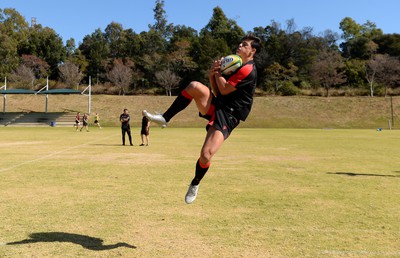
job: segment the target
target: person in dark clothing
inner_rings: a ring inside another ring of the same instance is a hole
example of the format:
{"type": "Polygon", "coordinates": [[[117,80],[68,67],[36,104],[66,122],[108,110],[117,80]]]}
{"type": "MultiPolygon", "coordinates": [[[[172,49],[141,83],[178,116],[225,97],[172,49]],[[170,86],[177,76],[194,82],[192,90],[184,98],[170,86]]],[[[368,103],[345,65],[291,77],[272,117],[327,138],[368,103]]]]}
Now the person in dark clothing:
{"type": "Polygon", "coordinates": [[[141,142],[140,146],[148,146],[149,144],[149,137],[150,121],[145,115],[142,111],[143,118],[142,119],[141,134],[141,138],[142,144],[141,142]],[[144,144],[144,137],[146,140],[146,144],[144,144]]]}
{"type": "Polygon", "coordinates": [[[79,129],[80,121],[80,112],[77,112],[75,119],[75,122],[74,127],[76,127],[76,131],[80,130],[79,129]]]}
{"type": "Polygon", "coordinates": [[[125,145],[125,134],[128,134],[130,145],[133,146],[131,134],[130,125],[130,116],[128,113],[128,109],[124,109],[123,112],[124,113],[120,115],[121,128],[122,132],[122,145],[125,145]]]}
{"type": "Polygon", "coordinates": [[[84,115],[82,119],[82,123],[83,123],[81,128],[80,130],[81,132],[84,127],[88,133],[89,132],[88,125],[88,121],[89,119],[87,114],[85,112],[84,115]]]}
{"type": "Polygon", "coordinates": [[[242,39],[236,50],[236,54],[242,58],[243,65],[232,74],[228,76],[223,75],[220,70],[222,59],[214,61],[209,70],[209,78],[211,89],[207,86],[199,82],[195,81],[191,82],[178,96],[165,113],[161,114],[152,114],[144,110],[144,114],[152,121],[161,124],[162,127],[166,127],[168,122],[178,113],[183,110],[194,100],[201,116],[209,121],[207,127],[207,134],[195,167],[195,175],[185,196],[185,202],[189,204],[193,202],[196,198],[200,182],[208,170],[210,166],[212,158],[224,142],[230,135],[233,129],[237,127],[240,121],[245,121],[251,109],[257,80],[257,72],[254,60],[254,56],[260,51],[261,45],[261,40],[250,33],[242,39]]]}

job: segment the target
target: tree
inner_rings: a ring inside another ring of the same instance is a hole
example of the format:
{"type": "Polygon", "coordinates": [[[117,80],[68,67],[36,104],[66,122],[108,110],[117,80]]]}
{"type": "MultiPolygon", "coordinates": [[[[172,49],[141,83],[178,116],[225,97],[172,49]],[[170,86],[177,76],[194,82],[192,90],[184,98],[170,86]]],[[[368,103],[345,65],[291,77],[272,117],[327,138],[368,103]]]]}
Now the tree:
{"type": "Polygon", "coordinates": [[[121,56],[125,58],[129,58],[133,60],[137,60],[142,54],[142,50],[141,45],[142,40],[141,36],[137,34],[131,29],[128,29],[123,32],[123,38],[122,36],[121,43],[122,47],[121,52],[121,56]]]}
{"type": "Polygon", "coordinates": [[[370,87],[370,96],[373,97],[374,95],[374,88],[375,82],[379,82],[383,84],[385,88],[385,98],[387,95],[387,88],[399,82],[400,78],[400,62],[397,58],[391,57],[388,55],[376,54],[369,60],[368,60],[365,71],[366,73],[366,78],[369,83],[370,87]]]}
{"type": "Polygon", "coordinates": [[[165,69],[168,66],[162,61],[166,59],[161,55],[156,52],[151,54],[146,54],[142,57],[140,61],[140,65],[143,71],[146,75],[148,82],[153,83],[155,80],[155,73],[158,71],[165,69]]]}
{"type": "Polygon", "coordinates": [[[113,67],[107,74],[107,78],[117,87],[119,87],[119,95],[125,95],[128,91],[130,85],[132,81],[132,75],[131,68],[129,64],[124,64],[122,60],[120,59],[115,59],[113,63],[113,67]]]}
{"type": "Polygon", "coordinates": [[[17,42],[13,39],[5,34],[3,34],[0,29],[0,61],[1,59],[0,66],[0,77],[3,78],[7,76],[10,72],[18,67],[19,61],[17,50],[17,42]]]}
{"type": "Polygon", "coordinates": [[[56,78],[58,74],[58,65],[64,61],[66,57],[66,49],[61,38],[53,29],[47,27],[43,27],[39,24],[31,28],[26,42],[21,43],[19,47],[19,54],[34,55],[42,59],[47,62],[50,67],[49,72],[51,78],[56,78]]]}
{"type": "Polygon", "coordinates": [[[174,28],[173,24],[168,24],[166,12],[164,8],[164,0],[155,0],[155,8],[153,9],[154,13],[155,24],[149,26],[149,32],[147,33],[142,32],[141,34],[144,36],[144,46],[143,44],[144,53],[149,54],[156,52],[160,54],[165,54],[167,43],[171,36],[174,28]]]}
{"type": "Polygon", "coordinates": [[[77,89],[78,89],[79,84],[83,77],[82,73],[79,69],[79,67],[70,61],[66,61],[65,63],[59,66],[59,72],[60,76],[64,83],[65,83],[72,88],[77,89]]]}
{"type": "Polygon", "coordinates": [[[345,61],[345,72],[347,80],[347,84],[351,87],[353,88],[357,88],[366,86],[365,66],[367,61],[358,59],[349,59],[345,61]]]}
{"type": "Polygon", "coordinates": [[[150,29],[155,31],[160,34],[163,39],[167,40],[171,37],[172,33],[174,27],[173,24],[168,24],[166,12],[164,8],[164,0],[156,0],[155,3],[155,8],[153,9],[154,13],[155,24],[153,25],[149,25],[150,29]]]}
{"type": "Polygon", "coordinates": [[[109,57],[113,59],[118,58],[122,58],[124,54],[124,47],[125,35],[124,30],[122,24],[114,22],[112,22],[106,27],[104,36],[107,41],[110,48],[110,53],[109,57]]]}
{"type": "Polygon", "coordinates": [[[400,34],[385,34],[381,36],[374,39],[374,41],[379,47],[376,51],[380,54],[388,54],[391,56],[400,56],[400,34]]]}
{"type": "Polygon", "coordinates": [[[343,31],[342,38],[347,41],[358,38],[361,34],[361,25],[356,22],[356,21],[349,17],[345,17],[345,18],[341,20],[339,28],[343,31]]]}
{"type": "Polygon", "coordinates": [[[266,68],[264,72],[266,76],[265,86],[271,85],[273,87],[275,95],[276,93],[277,95],[280,89],[284,84],[284,83],[288,81],[292,82],[296,80],[297,80],[296,73],[298,68],[294,65],[290,63],[287,69],[287,67],[283,66],[276,62],[274,62],[274,63],[266,68]]]}
{"type": "Polygon", "coordinates": [[[12,81],[16,83],[18,88],[30,89],[34,90],[34,83],[36,78],[32,69],[22,64],[23,65],[18,66],[11,74],[9,78],[11,82],[12,81]]]}
{"type": "Polygon", "coordinates": [[[383,58],[382,55],[374,55],[366,64],[365,70],[366,78],[369,84],[370,88],[370,96],[373,97],[374,95],[374,87],[376,75],[377,71],[378,73],[382,68],[381,62],[382,63],[383,62],[383,58]]]}
{"type": "Polygon", "coordinates": [[[375,46],[371,43],[374,39],[379,37],[383,34],[382,30],[376,27],[376,24],[368,20],[367,22],[361,25],[349,17],[345,17],[340,23],[340,28],[343,32],[342,37],[345,41],[339,45],[340,46],[345,57],[354,58],[358,58],[366,60],[370,58],[373,53],[375,46]]]}
{"type": "Polygon", "coordinates": [[[194,41],[198,40],[198,34],[196,30],[190,27],[178,25],[174,27],[174,30],[172,36],[170,40],[170,44],[174,44],[177,41],[185,40],[189,41],[193,43],[194,41]]]}
{"type": "Polygon", "coordinates": [[[27,36],[29,27],[24,17],[19,14],[15,9],[7,8],[3,10],[0,9],[0,69],[0,77],[5,77],[18,67],[19,63],[18,50],[18,45],[22,42],[26,41],[27,36]]]}
{"type": "Polygon", "coordinates": [[[240,40],[245,34],[242,28],[232,19],[228,19],[225,14],[221,8],[217,6],[213,9],[213,13],[211,18],[206,26],[201,30],[200,35],[210,34],[212,38],[217,39],[222,39],[230,50],[229,54],[236,49],[238,44],[240,40]]]}
{"type": "Polygon", "coordinates": [[[178,41],[174,43],[174,51],[171,51],[169,55],[168,54],[168,59],[174,68],[175,71],[183,73],[190,71],[193,71],[196,67],[197,69],[197,65],[189,54],[191,44],[189,41],[183,40],[182,41],[178,41]]]}
{"type": "Polygon", "coordinates": [[[24,17],[20,14],[15,9],[11,8],[5,8],[4,10],[0,9],[0,32],[14,39],[18,43],[22,42],[26,40],[28,34],[29,26],[24,17]]]}
{"type": "Polygon", "coordinates": [[[85,36],[82,43],[79,47],[79,49],[84,56],[88,63],[87,72],[90,75],[96,75],[95,80],[97,84],[103,79],[105,79],[106,67],[107,62],[108,64],[108,59],[110,51],[109,45],[104,35],[100,29],[96,29],[94,33],[85,36]]]}
{"type": "Polygon", "coordinates": [[[29,68],[33,71],[36,78],[39,79],[48,76],[48,72],[50,67],[48,63],[47,65],[47,62],[40,58],[34,55],[22,55],[21,59],[21,63],[25,65],[25,66],[29,68]]]}
{"type": "Polygon", "coordinates": [[[165,89],[167,97],[172,95],[172,89],[177,88],[177,86],[179,83],[181,79],[179,76],[178,76],[173,72],[171,70],[166,69],[164,70],[155,72],[156,82],[165,89]]]}
{"type": "Polygon", "coordinates": [[[68,58],[72,57],[75,53],[76,49],[75,39],[73,38],[71,38],[66,41],[66,47],[65,45],[66,51],[66,57],[68,58]]]}
{"type": "Polygon", "coordinates": [[[384,96],[386,97],[388,93],[388,88],[396,85],[400,85],[400,62],[398,58],[396,57],[392,57],[388,55],[384,55],[385,61],[383,65],[382,73],[379,73],[376,80],[383,84],[385,90],[384,92],[384,96]]]}
{"type": "Polygon", "coordinates": [[[324,49],[317,57],[313,65],[311,72],[312,77],[315,82],[323,86],[326,91],[326,97],[329,97],[329,91],[331,87],[344,83],[346,79],[345,75],[343,70],[344,66],[343,60],[340,54],[336,51],[328,49],[324,49]]]}

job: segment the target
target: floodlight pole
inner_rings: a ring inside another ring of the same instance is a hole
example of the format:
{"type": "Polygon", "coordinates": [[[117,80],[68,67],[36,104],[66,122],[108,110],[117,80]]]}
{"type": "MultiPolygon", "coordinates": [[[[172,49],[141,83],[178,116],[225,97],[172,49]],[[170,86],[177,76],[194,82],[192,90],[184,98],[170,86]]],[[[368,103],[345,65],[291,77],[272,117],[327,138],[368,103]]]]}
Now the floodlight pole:
{"type": "MultiPolygon", "coordinates": [[[[3,113],[6,113],[6,94],[3,94],[3,113]]],[[[7,90],[6,80],[6,76],[5,79],[5,81],[3,86],[1,87],[0,88],[0,89],[4,88],[4,90],[7,90]]]]}

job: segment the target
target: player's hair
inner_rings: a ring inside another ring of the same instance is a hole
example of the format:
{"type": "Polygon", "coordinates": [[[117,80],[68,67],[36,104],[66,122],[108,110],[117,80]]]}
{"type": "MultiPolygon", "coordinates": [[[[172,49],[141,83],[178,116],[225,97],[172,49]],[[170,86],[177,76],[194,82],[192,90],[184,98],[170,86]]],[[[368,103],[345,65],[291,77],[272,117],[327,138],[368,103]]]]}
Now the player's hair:
{"type": "Polygon", "coordinates": [[[250,40],[251,42],[251,47],[255,49],[256,49],[256,54],[260,52],[261,48],[261,40],[260,38],[255,36],[253,33],[250,33],[248,34],[242,38],[242,41],[250,40]]]}

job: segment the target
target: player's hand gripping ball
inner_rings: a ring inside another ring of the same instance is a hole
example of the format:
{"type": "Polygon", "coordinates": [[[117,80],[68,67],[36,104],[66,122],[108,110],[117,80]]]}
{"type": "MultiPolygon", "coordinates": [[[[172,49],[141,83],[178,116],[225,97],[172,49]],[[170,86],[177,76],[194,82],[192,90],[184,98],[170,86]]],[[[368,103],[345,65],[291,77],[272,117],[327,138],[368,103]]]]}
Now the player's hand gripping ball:
{"type": "Polygon", "coordinates": [[[242,60],[240,56],[235,54],[231,54],[223,58],[220,68],[222,74],[225,75],[229,75],[236,71],[236,70],[242,66],[242,60]]]}

